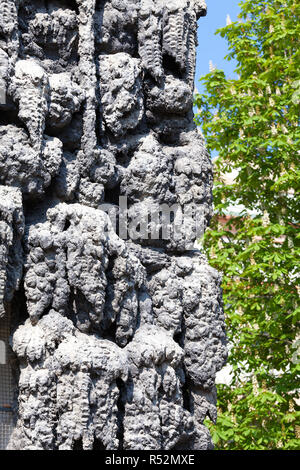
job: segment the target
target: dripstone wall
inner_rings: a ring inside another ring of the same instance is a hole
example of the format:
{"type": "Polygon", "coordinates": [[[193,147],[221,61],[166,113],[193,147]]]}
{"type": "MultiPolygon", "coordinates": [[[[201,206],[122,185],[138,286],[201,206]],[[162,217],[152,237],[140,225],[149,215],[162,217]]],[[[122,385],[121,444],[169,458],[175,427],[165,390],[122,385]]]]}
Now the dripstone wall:
{"type": "Polygon", "coordinates": [[[0,218],[0,332],[10,329],[13,357],[5,367],[9,381],[1,379],[2,396],[12,397],[5,415],[0,442],[11,449],[208,449],[212,447],[210,435],[203,422],[206,417],[216,420],[215,374],[227,360],[219,273],[209,266],[203,253],[192,246],[198,235],[191,217],[176,230],[170,226],[169,237],[163,237],[164,223],[161,207],[196,208],[193,213],[205,230],[212,213],[212,165],[201,134],[193,123],[193,97],[197,19],[207,13],[203,0],[0,0],[0,218]],[[128,227],[140,216],[140,225],[124,234],[119,221],[125,216],[119,205],[120,195],[126,203],[128,227]],[[5,444],[4,424],[14,430],[5,444]],[[152,232],[159,236],[145,238],[142,223],[152,232]],[[149,221],[148,213],[157,214],[149,221]]]}

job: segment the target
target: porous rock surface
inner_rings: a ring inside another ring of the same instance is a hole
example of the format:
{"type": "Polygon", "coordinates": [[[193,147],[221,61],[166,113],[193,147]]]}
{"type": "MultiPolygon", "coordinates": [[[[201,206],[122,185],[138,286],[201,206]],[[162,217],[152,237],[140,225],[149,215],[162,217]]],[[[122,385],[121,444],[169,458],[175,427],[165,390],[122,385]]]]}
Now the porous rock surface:
{"type": "Polygon", "coordinates": [[[207,227],[212,211],[212,165],[201,134],[194,125],[192,112],[196,46],[197,20],[206,13],[205,1],[198,0],[0,0],[0,87],[5,90],[6,100],[0,107],[0,321],[10,312],[16,381],[15,426],[8,449],[124,449],[128,450],[149,449],[205,450],[212,447],[210,435],[203,423],[205,418],[216,419],[215,376],[227,359],[219,273],[209,266],[202,252],[193,248],[197,235],[191,219],[178,231],[170,230],[169,238],[159,236],[163,226],[161,218],[145,222],[158,236],[145,239],[140,230],[129,231],[124,237],[113,222],[122,219],[118,196],[126,198],[128,222],[151,212],[160,214],[161,205],[183,208],[192,205],[203,228],[207,227]]]}

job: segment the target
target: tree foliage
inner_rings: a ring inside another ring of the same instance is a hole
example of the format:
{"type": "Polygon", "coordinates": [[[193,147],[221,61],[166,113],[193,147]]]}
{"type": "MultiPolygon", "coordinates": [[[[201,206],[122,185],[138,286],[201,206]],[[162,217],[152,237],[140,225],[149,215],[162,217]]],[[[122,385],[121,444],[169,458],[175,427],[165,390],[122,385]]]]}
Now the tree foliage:
{"type": "Polygon", "coordinates": [[[205,85],[205,93],[194,98],[199,110],[195,120],[202,127],[210,151],[216,150],[220,156],[215,160],[215,186],[214,191],[215,215],[204,239],[204,245],[211,264],[223,273],[224,304],[230,348],[229,362],[233,368],[231,385],[218,385],[219,415],[217,426],[210,425],[217,449],[299,449],[300,426],[296,424],[300,414],[296,403],[299,384],[299,329],[298,334],[300,282],[299,269],[299,200],[300,172],[299,163],[300,44],[300,3],[296,0],[245,0],[240,3],[239,19],[216,32],[227,39],[229,47],[228,60],[236,59],[238,79],[228,79],[222,70],[213,70],[202,79],[205,85]],[[224,175],[236,171],[236,177],[230,184],[226,184],[224,175]],[[231,217],[232,207],[239,207],[239,213],[231,217]],[[219,224],[223,216],[226,224],[219,224]]]}

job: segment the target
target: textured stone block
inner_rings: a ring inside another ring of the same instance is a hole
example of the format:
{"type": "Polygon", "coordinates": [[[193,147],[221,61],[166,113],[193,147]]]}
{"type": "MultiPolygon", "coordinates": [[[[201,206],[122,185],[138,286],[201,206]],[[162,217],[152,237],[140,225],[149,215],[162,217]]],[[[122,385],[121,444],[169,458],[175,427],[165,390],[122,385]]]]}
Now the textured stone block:
{"type": "Polygon", "coordinates": [[[0,397],[8,397],[8,422],[0,414],[0,446],[20,450],[96,449],[201,450],[213,448],[210,435],[203,423],[206,417],[216,420],[215,374],[226,362],[226,351],[220,275],[208,265],[203,253],[193,246],[208,225],[212,212],[212,165],[202,136],[195,126],[192,113],[197,32],[197,20],[207,12],[203,0],[40,0],[0,0],[0,239],[0,315],[6,332],[1,337],[7,348],[10,333],[14,359],[4,366],[7,380],[0,383],[0,397]]]}

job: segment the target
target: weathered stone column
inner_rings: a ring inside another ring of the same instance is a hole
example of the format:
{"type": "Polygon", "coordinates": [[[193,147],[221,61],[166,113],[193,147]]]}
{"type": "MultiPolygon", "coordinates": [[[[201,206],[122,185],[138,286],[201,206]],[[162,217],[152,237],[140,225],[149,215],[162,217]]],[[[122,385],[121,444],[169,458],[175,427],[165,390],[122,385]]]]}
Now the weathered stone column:
{"type": "Polygon", "coordinates": [[[0,444],[11,449],[129,449],[208,449],[212,447],[209,433],[203,422],[206,417],[216,420],[215,374],[225,363],[226,351],[220,275],[211,267],[195,243],[208,225],[212,211],[212,165],[202,136],[193,121],[193,95],[198,19],[207,13],[203,0],[0,0],[0,223],[0,339],[8,345],[9,333],[13,352],[0,379],[0,398],[7,397],[8,403],[0,403],[0,444]]]}

